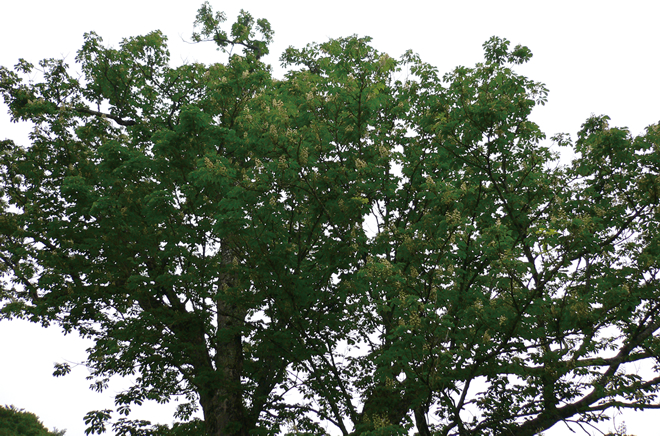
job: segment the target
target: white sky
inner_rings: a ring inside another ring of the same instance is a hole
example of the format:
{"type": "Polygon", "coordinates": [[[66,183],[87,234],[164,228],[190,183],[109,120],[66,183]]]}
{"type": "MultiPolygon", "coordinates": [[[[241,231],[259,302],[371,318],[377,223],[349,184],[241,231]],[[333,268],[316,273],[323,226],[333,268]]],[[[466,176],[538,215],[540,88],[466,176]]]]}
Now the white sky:
{"type": "MultiPolygon", "coordinates": [[[[529,1],[390,1],[336,0],[332,2],[245,0],[241,2],[211,2],[214,9],[227,11],[229,24],[241,7],[259,18],[267,18],[275,31],[275,41],[266,60],[279,70],[278,57],[289,44],[300,47],[310,42],[322,42],[330,38],[354,34],[372,36],[374,47],[396,58],[409,48],[444,73],[459,65],[471,66],[482,59],[482,43],[494,35],[528,46],[534,54],[532,62],[516,69],[531,78],[545,83],[550,90],[549,104],[536,110],[532,117],[550,137],[559,132],[575,134],[589,114],[608,114],[613,126],[628,126],[633,134],[641,133],[646,126],[660,120],[660,24],[660,2],[649,0],[608,1],[556,0],[551,2],[529,1]]],[[[202,1],[114,0],[110,2],[62,0],[23,0],[3,3],[0,18],[0,65],[12,67],[21,56],[34,63],[45,57],[65,58],[72,64],[85,32],[94,30],[109,44],[116,44],[122,38],[161,29],[169,38],[172,63],[200,61],[209,63],[225,59],[211,44],[189,45],[181,40],[189,40],[196,11],[202,1]]],[[[12,404],[36,413],[49,428],[67,428],[67,436],[82,436],[84,432],[83,416],[89,410],[112,407],[113,388],[104,395],[87,390],[86,369],[78,366],[67,378],[52,378],[53,362],[82,361],[86,343],[73,335],[65,337],[56,328],[46,329],[20,321],[1,321],[0,326],[0,404],[12,404]]],[[[627,412],[616,421],[626,420],[629,433],[639,436],[658,434],[659,411],[627,412]]],[[[0,139],[11,138],[24,143],[28,128],[10,123],[4,106],[0,105],[0,139]]],[[[170,423],[172,406],[165,410],[154,407],[139,415],[155,422],[170,423]]],[[[561,424],[545,435],[554,436],[572,433],[561,424]]]]}

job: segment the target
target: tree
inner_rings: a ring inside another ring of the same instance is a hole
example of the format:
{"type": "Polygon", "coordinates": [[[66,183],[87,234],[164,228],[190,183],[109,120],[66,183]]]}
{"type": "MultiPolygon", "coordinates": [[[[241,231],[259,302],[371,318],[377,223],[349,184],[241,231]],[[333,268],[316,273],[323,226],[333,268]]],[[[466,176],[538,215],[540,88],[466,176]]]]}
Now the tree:
{"type": "Polygon", "coordinates": [[[17,408],[13,406],[0,406],[0,436],[63,436],[66,430],[58,430],[48,431],[39,420],[35,414],[17,408]]]}
{"type": "MultiPolygon", "coordinates": [[[[190,417],[201,406],[207,435],[277,434],[288,430],[322,435],[329,424],[345,434],[405,434],[413,429],[421,435],[535,434],[559,422],[596,423],[610,407],[657,408],[660,307],[658,290],[660,194],[659,127],[650,125],[645,135],[633,138],[627,130],[608,127],[606,116],[587,119],[574,144],[566,134],[554,137],[555,144],[573,148],[580,156],[566,166],[528,115],[547,98],[545,86],[515,73],[512,67],[532,58],[529,50],[495,37],[484,44],[486,60],[472,68],[460,67],[440,79],[436,70],[409,52],[398,61],[372,48],[368,38],[349,37],[285,51],[281,61],[291,69],[283,79],[274,79],[262,59],[273,36],[269,24],[243,11],[229,33],[220,30],[225,17],[204,4],[197,15],[195,41],[212,40],[221,48],[244,47],[224,64],[170,66],[165,36],[158,32],[124,40],[118,49],[103,47],[101,37],[90,32],[76,58],[83,74],[76,78],[62,60],[43,60],[37,68],[22,59],[14,69],[0,68],[0,88],[14,120],[35,123],[28,147],[3,140],[0,165],[3,212],[0,222],[1,264],[12,280],[3,290],[3,314],[58,325],[96,341],[85,363],[92,371],[92,388],[102,392],[111,375],[135,375],[135,385],[115,396],[117,434],[171,431],[128,418],[132,404],[185,397],[177,412],[177,434],[199,427],[190,417]],[[655,364],[651,378],[634,373],[632,362],[655,364]],[[26,83],[21,76],[38,74],[43,79],[26,83]]],[[[113,412],[107,409],[87,414],[88,433],[104,432],[113,412]]],[[[67,374],[69,367],[60,363],[55,375],[67,374]]]]}

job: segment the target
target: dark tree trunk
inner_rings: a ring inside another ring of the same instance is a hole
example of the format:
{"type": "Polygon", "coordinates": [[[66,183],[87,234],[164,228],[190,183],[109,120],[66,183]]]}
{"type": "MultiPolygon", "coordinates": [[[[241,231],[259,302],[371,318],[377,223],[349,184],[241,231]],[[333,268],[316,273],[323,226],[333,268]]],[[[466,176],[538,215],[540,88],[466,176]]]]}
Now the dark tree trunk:
{"type": "Polygon", "coordinates": [[[242,402],[241,396],[234,393],[229,393],[224,389],[218,389],[214,395],[206,395],[200,398],[200,403],[203,409],[206,432],[207,436],[247,436],[250,430],[246,424],[245,419],[245,411],[242,402]]]}
{"type": "Polygon", "coordinates": [[[416,425],[419,435],[420,436],[431,436],[431,432],[428,426],[426,419],[426,412],[424,408],[420,405],[414,409],[414,413],[416,425]]]}
{"type": "MultiPolygon", "coordinates": [[[[229,274],[224,274],[220,281],[220,288],[217,303],[217,333],[215,339],[215,354],[214,359],[215,369],[209,379],[200,378],[200,404],[203,410],[207,436],[247,436],[249,431],[253,429],[255,423],[249,419],[250,413],[245,409],[244,400],[244,392],[241,379],[243,372],[243,328],[247,312],[243,307],[239,296],[228,294],[223,295],[227,290],[236,285],[236,278],[229,274]]],[[[233,257],[229,248],[223,243],[221,247],[222,253],[222,260],[225,265],[230,265],[233,257]]]]}
{"type": "Polygon", "coordinates": [[[229,308],[221,302],[218,306],[219,310],[223,315],[218,314],[218,335],[215,362],[215,370],[207,376],[202,375],[198,379],[200,402],[203,412],[208,436],[246,436],[253,425],[249,423],[248,415],[243,402],[243,390],[241,379],[243,368],[242,334],[239,325],[243,319],[235,308],[229,308]]]}

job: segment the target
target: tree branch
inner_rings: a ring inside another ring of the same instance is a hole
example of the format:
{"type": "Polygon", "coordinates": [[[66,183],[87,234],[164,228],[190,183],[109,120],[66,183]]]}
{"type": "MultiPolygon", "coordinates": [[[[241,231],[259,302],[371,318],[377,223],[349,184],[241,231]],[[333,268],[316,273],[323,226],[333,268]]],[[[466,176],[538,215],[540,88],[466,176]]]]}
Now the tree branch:
{"type": "Polygon", "coordinates": [[[123,119],[117,116],[93,110],[83,107],[76,107],[74,110],[79,113],[88,115],[99,116],[103,118],[107,118],[111,119],[120,125],[125,126],[132,126],[137,124],[136,121],[128,119],[123,119]]]}

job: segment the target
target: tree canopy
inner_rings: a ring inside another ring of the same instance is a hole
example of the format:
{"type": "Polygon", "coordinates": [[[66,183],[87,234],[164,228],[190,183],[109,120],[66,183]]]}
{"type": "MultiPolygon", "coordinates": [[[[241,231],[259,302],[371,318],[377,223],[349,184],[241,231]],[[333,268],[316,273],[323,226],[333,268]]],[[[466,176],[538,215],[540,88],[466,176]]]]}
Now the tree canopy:
{"type": "MultiPolygon", "coordinates": [[[[291,433],[361,435],[533,435],[559,422],[580,425],[600,422],[609,408],[658,408],[660,337],[660,126],[653,125],[634,138],[626,128],[609,127],[607,115],[588,118],[574,141],[566,134],[548,140],[529,114],[548,97],[545,86],[515,72],[515,66],[531,60],[531,50],[494,36],[484,44],[485,60],[470,68],[462,66],[443,76],[411,51],[396,60],[370,46],[370,39],[353,36],[286,50],[280,59],[289,72],[278,80],[262,60],[274,35],[268,23],[243,11],[229,32],[221,29],[226,17],[203,4],[197,17],[194,41],[212,41],[230,54],[226,63],[171,65],[165,36],[159,32],[125,39],[117,48],[105,47],[100,36],[90,32],[76,57],[78,75],[62,60],[52,59],[0,68],[0,91],[14,121],[34,123],[29,145],[0,142],[0,267],[7,278],[2,291],[2,315],[57,325],[95,341],[84,364],[91,369],[92,389],[102,392],[112,375],[133,376],[135,384],[115,396],[116,410],[92,411],[84,418],[92,435],[111,426],[117,434],[182,433],[201,428],[192,416],[200,408],[207,436],[291,433]],[[148,401],[166,402],[181,398],[171,431],[130,417],[131,406],[148,401]],[[559,146],[576,152],[571,163],[561,159],[559,146]]],[[[58,363],[54,374],[65,375],[71,367],[58,363]]]]}

